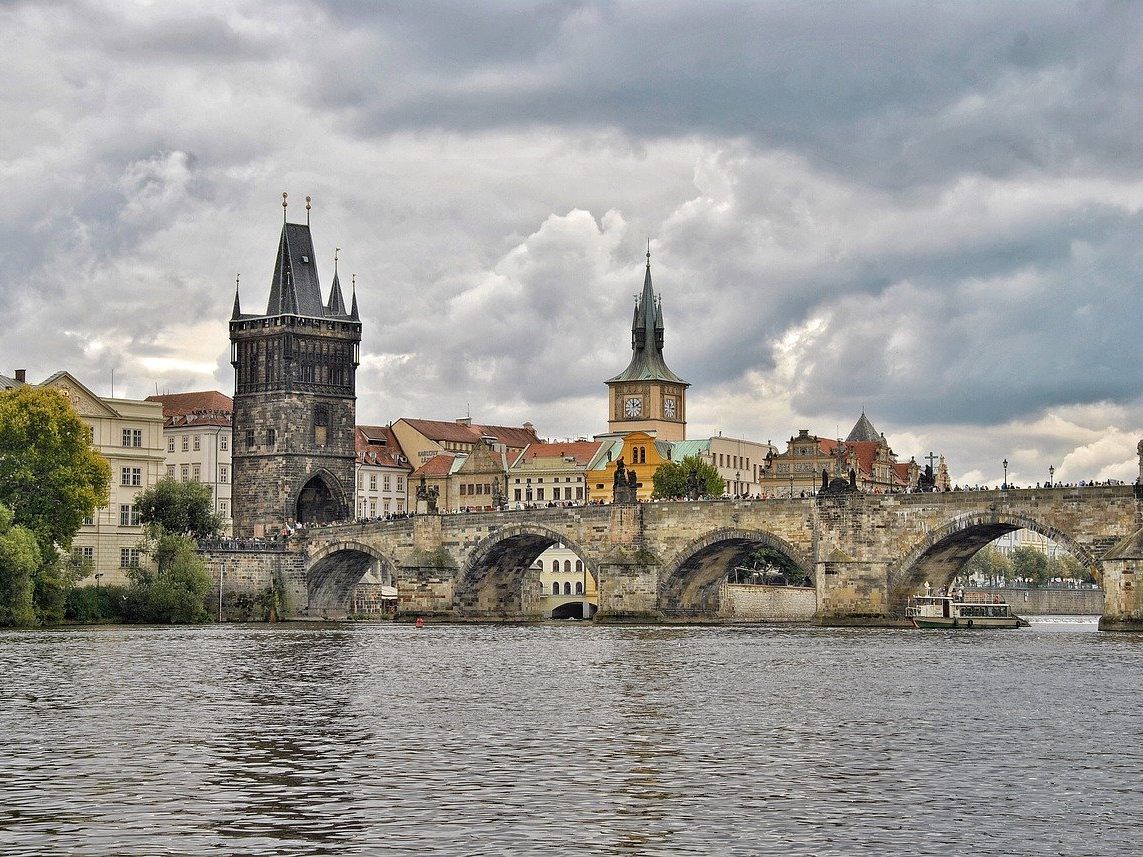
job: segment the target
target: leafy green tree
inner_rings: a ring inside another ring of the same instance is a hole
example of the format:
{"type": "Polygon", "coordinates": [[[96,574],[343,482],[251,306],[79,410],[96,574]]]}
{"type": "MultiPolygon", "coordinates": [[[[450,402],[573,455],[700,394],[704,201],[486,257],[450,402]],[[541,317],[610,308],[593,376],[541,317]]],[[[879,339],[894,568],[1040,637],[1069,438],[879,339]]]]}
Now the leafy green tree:
{"type": "Polygon", "coordinates": [[[218,535],[222,527],[222,517],[213,511],[213,495],[208,485],[195,481],[178,481],[165,476],[153,486],[139,493],[136,497],[135,504],[143,523],[158,525],[166,534],[181,534],[202,538],[218,535]]]}
{"type": "Polygon", "coordinates": [[[708,497],[720,497],[725,489],[725,483],[715,467],[697,455],[683,457],[681,462],[668,461],[659,466],[653,475],[653,497],[660,499],[673,499],[687,496],[688,477],[690,473],[697,472],[708,497]]]}
{"type": "Polygon", "coordinates": [[[13,523],[14,515],[6,506],[0,504],[0,626],[27,626],[35,623],[36,615],[34,604],[34,576],[42,564],[40,549],[34,534],[26,528],[13,523]]]}
{"type": "Polygon", "coordinates": [[[148,552],[155,561],[154,568],[143,565],[128,571],[131,587],[129,611],[137,621],[183,624],[205,622],[211,617],[205,607],[205,598],[211,587],[211,578],[205,565],[197,554],[195,540],[187,535],[166,533],[152,524],[145,545],[148,552]]]}
{"type": "Polygon", "coordinates": [[[1063,578],[1088,583],[1095,582],[1091,571],[1070,554],[1064,553],[1049,559],[1048,576],[1052,578],[1063,578]]]}
{"type": "Polygon", "coordinates": [[[91,446],[88,429],[63,395],[54,389],[24,386],[0,392],[0,502],[12,509],[15,523],[33,531],[44,559],[54,556],[57,548],[66,551],[85,518],[107,500],[111,469],[105,459],[91,446]]]}
{"type": "Polygon", "coordinates": [[[970,558],[960,573],[962,577],[978,576],[990,581],[1005,582],[1012,576],[1012,564],[1009,558],[991,545],[987,545],[970,558]]]}
{"type": "Polygon", "coordinates": [[[1044,583],[1048,578],[1049,563],[1047,555],[1042,551],[1032,547],[1022,546],[1012,550],[1011,557],[1013,572],[1017,577],[1029,580],[1032,584],[1037,585],[1044,583]]]}

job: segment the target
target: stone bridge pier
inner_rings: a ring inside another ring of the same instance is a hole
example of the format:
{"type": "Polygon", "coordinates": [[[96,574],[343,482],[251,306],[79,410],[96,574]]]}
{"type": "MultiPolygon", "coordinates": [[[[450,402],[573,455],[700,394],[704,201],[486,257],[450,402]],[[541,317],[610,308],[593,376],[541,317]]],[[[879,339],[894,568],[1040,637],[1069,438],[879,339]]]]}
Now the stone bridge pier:
{"type": "Polygon", "coordinates": [[[336,525],[312,530],[293,540],[287,554],[264,560],[296,617],[343,617],[353,588],[370,567],[399,590],[399,614],[463,620],[527,620],[541,618],[542,604],[536,560],[545,549],[559,543],[576,552],[598,585],[598,621],[721,621],[735,615],[722,600],[728,571],[762,547],[778,552],[810,577],[817,597],[813,620],[828,624],[897,624],[903,620],[906,599],[925,585],[945,586],[976,551],[1002,534],[1026,528],[1050,537],[1070,552],[1102,582],[1106,593],[1103,627],[1143,630],[1143,601],[1136,578],[1143,575],[1143,518],[1133,485],[896,495],[848,494],[805,499],[681,502],[419,516],[403,520],[336,525]]]}

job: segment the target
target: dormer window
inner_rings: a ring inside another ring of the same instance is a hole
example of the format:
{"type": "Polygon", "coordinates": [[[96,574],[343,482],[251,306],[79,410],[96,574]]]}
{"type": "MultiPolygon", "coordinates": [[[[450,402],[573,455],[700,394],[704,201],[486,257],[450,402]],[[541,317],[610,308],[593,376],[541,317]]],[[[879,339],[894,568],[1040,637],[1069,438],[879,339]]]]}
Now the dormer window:
{"type": "Polygon", "coordinates": [[[305,255],[301,255],[300,260],[304,263],[308,264],[309,262],[309,257],[305,255]]]}

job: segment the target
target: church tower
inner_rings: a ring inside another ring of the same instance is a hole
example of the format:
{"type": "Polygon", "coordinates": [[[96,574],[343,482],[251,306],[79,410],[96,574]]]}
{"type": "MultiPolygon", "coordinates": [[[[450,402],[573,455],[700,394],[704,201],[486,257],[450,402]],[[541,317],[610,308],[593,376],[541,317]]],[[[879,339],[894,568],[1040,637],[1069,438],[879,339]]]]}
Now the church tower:
{"type": "Polygon", "coordinates": [[[609,394],[609,431],[615,433],[646,431],[660,440],[672,441],[685,440],[686,418],[686,390],[689,385],[668,368],[663,357],[664,331],[661,298],[657,301],[653,291],[648,250],[643,290],[635,305],[632,327],[632,358],[624,372],[608,380],[609,394]]]}
{"type": "Polygon", "coordinates": [[[310,199],[306,199],[306,224],[287,223],[285,217],[286,197],[283,193],[283,225],[265,314],[242,314],[237,287],[230,327],[231,355],[236,377],[233,404],[233,518],[236,537],[276,532],[288,521],[313,524],[350,518],[354,489],[355,372],[358,365],[361,330],[355,290],[350,311],[346,310],[336,266],[328,300],[323,304],[309,222],[310,199]]]}

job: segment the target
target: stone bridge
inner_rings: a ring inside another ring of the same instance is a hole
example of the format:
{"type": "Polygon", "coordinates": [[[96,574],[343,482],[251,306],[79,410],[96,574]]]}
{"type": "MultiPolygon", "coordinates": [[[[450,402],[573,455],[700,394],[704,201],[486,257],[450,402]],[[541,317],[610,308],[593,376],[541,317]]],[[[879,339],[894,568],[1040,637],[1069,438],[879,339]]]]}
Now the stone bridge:
{"type": "Polygon", "coordinates": [[[464,619],[526,619],[540,616],[542,594],[534,559],[558,542],[578,553],[599,588],[598,620],[715,621],[726,615],[717,593],[728,571],[761,545],[777,549],[812,576],[817,598],[816,620],[825,623],[891,624],[902,619],[906,599],[927,581],[934,587],[945,585],[977,550],[1003,534],[1025,528],[1047,536],[1068,550],[1101,581],[1106,593],[1103,627],[1143,628],[1143,603],[1135,584],[1136,566],[1143,575],[1143,507],[1132,485],[893,495],[853,494],[802,499],[654,503],[421,516],[395,521],[345,524],[309,531],[293,545],[276,572],[296,615],[337,617],[344,614],[351,589],[374,562],[399,590],[399,614],[464,619]]]}
{"type": "Polygon", "coordinates": [[[944,586],[977,550],[1007,532],[1027,528],[1053,539],[1089,568],[1105,588],[1103,627],[1143,628],[1143,604],[1135,577],[1143,574],[1143,506],[1133,486],[947,492],[943,494],[875,495],[858,494],[801,499],[711,500],[421,516],[395,521],[336,524],[293,537],[286,553],[249,556],[264,567],[259,571],[215,551],[207,554],[220,576],[271,579],[286,593],[290,616],[343,617],[353,587],[373,564],[399,591],[399,615],[471,619],[527,619],[541,616],[543,595],[533,562],[548,547],[561,542],[579,555],[599,587],[598,620],[716,620],[730,615],[718,595],[727,572],[762,544],[780,551],[812,576],[816,595],[816,621],[828,624],[893,624],[903,619],[905,599],[925,583],[944,586]]]}

